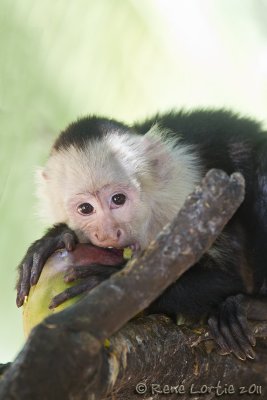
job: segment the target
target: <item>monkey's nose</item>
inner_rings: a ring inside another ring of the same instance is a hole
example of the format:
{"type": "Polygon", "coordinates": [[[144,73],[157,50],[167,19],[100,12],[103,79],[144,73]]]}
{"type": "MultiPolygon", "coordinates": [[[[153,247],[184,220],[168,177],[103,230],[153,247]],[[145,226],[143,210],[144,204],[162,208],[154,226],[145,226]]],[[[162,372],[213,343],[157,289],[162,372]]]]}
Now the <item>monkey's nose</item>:
{"type": "Polygon", "coordinates": [[[118,229],[111,232],[95,232],[95,238],[101,243],[105,242],[111,245],[113,244],[111,243],[117,243],[119,240],[122,234],[122,230],[118,229]]]}

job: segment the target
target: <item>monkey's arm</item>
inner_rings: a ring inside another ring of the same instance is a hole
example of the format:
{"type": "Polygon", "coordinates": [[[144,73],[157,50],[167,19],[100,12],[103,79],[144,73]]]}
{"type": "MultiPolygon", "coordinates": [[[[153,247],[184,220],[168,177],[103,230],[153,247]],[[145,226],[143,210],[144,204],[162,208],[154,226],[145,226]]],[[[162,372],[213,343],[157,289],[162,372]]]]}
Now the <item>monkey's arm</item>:
{"type": "Polygon", "coordinates": [[[18,307],[22,306],[25,298],[29,293],[30,287],[36,284],[38,280],[43,267],[49,256],[56,250],[61,248],[65,248],[69,251],[72,251],[78,241],[76,234],[64,223],[53,225],[42,238],[34,242],[29,248],[26,254],[18,267],[19,273],[19,277],[17,283],[17,297],[16,302],[18,307]]]}

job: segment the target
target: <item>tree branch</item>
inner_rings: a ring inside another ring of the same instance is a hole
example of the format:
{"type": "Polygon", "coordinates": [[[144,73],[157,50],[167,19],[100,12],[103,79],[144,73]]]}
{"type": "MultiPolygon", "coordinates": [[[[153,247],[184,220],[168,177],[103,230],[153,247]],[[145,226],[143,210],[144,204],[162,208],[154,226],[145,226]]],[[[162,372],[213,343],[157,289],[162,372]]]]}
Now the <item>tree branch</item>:
{"type": "MultiPolygon", "coordinates": [[[[107,390],[108,395],[102,399],[109,399],[124,400],[141,398],[146,394],[150,398],[157,399],[160,393],[168,394],[167,399],[172,398],[171,388],[180,385],[179,389],[174,390],[173,398],[190,399],[209,399],[215,397],[216,389],[212,390],[210,397],[204,397],[200,394],[192,394],[203,387],[204,393],[207,387],[216,386],[220,381],[222,387],[218,393],[233,384],[235,396],[222,396],[223,399],[235,399],[239,397],[242,386],[251,391],[250,395],[242,395],[242,399],[253,399],[254,383],[257,387],[256,389],[264,397],[267,380],[266,374],[267,366],[267,349],[266,342],[258,339],[257,348],[257,359],[249,362],[238,361],[233,355],[221,356],[217,350],[217,346],[211,338],[208,330],[203,328],[197,333],[186,327],[177,327],[171,320],[164,316],[150,316],[130,321],[115,335],[111,339],[111,345],[109,351],[109,366],[110,372],[108,382],[102,381],[106,388],[113,387],[111,391],[107,390]]],[[[251,324],[252,330],[261,329],[261,337],[266,336],[267,332],[266,324],[251,324]]],[[[226,390],[224,394],[230,394],[226,390]]]]}

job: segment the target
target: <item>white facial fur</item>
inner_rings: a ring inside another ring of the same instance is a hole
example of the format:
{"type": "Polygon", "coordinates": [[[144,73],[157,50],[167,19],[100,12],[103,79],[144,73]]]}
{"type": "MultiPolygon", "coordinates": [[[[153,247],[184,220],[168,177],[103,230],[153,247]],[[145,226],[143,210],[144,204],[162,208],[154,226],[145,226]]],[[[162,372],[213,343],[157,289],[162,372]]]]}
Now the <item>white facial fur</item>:
{"type": "Polygon", "coordinates": [[[84,242],[88,241],[101,246],[123,247],[137,243],[144,249],[166,223],[172,220],[184,202],[185,198],[194,188],[199,181],[201,173],[197,159],[192,148],[173,143],[165,138],[167,133],[156,125],[144,136],[137,135],[131,132],[121,135],[114,131],[106,135],[104,140],[92,142],[83,150],[71,146],[67,149],[53,150],[45,168],[38,173],[38,194],[41,201],[42,216],[51,223],[65,222],[68,226],[76,231],[80,240],[84,242]],[[77,209],[78,205],[85,202],[89,203],[95,208],[91,215],[80,215],[77,209]],[[126,203],[116,208],[112,202],[112,195],[122,192],[126,197],[126,203]]]}

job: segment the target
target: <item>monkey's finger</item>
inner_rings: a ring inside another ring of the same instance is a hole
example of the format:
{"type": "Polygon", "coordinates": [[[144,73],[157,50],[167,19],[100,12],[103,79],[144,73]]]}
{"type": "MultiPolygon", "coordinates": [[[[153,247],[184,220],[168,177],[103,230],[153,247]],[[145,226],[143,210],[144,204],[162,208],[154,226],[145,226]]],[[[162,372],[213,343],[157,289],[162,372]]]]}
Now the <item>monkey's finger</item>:
{"type": "Polygon", "coordinates": [[[71,282],[75,281],[75,280],[87,278],[89,276],[94,274],[94,270],[93,272],[90,266],[71,266],[67,271],[64,276],[64,281],[68,283],[71,282]]]}
{"type": "Polygon", "coordinates": [[[69,251],[73,251],[77,243],[76,237],[72,234],[68,232],[63,234],[62,240],[64,244],[64,247],[69,251]]]}
{"type": "MultiPolygon", "coordinates": [[[[41,273],[43,267],[46,261],[50,254],[50,252],[46,251],[45,247],[42,251],[36,252],[33,255],[32,269],[31,271],[30,282],[31,286],[35,285],[37,283],[41,273]]],[[[51,250],[51,255],[52,253],[52,248],[51,250]]]]}
{"type": "Polygon", "coordinates": [[[79,295],[87,291],[89,291],[99,284],[99,280],[95,279],[92,278],[86,282],[76,285],[67,289],[53,298],[50,303],[49,308],[49,309],[53,309],[55,308],[66,301],[79,295]]]}
{"type": "Polygon", "coordinates": [[[231,315],[228,322],[229,325],[227,334],[227,338],[236,344],[233,349],[233,352],[236,356],[235,352],[235,348],[239,348],[243,354],[247,357],[251,359],[255,359],[255,354],[253,350],[250,342],[247,336],[242,327],[239,323],[238,319],[231,315]]]}
{"type": "Polygon", "coordinates": [[[88,278],[93,276],[97,277],[99,281],[101,281],[105,280],[120,269],[119,267],[107,265],[89,264],[91,265],[83,265],[79,266],[75,265],[71,266],[67,271],[64,276],[64,281],[67,282],[72,282],[79,279],[83,279],[88,278]]]}
{"type": "Polygon", "coordinates": [[[247,316],[242,314],[238,314],[237,317],[237,319],[243,332],[245,336],[248,340],[250,344],[250,345],[254,347],[256,344],[256,339],[252,330],[249,326],[247,316]]]}
{"type": "Polygon", "coordinates": [[[22,296],[20,292],[20,288],[19,291],[17,293],[16,299],[16,303],[17,307],[21,307],[23,305],[25,296],[22,296]]]}
{"type": "Polygon", "coordinates": [[[256,339],[254,334],[248,324],[248,322],[247,318],[241,315],[240,315],[237,317],[243,333],[244,335],[248,340],[251,346],[254,347],[256,346],[256,339]]]}
{"type": "Polygon", "coordinates": [[[230,309],[229,303],[225,302],[220,309],[218,324],[220,333],[227,345],[231,352],[239,359],[243,361],[246,359],[246,354],[244,350],[243,352],[242,346],[239,345],[240,341],[244,346],[244,342],[242,342],[243,336],[242,338],[242,333],[239,326],[237,325],[235,316],[230,309]]]}
{"type": "Polygon", "coordinates": [[[239,358],[243,359],[247,357],[252,359],[255,358],[255,354],[252,348],[253,339],[254,337],[252,332],[248,324],[247,315],[247,305],[243,295],[241,293],[240,295],[232,296],[225,300],[225,301],[220,308],[220,329],[233,353],[239,358]]]}
{"type": "MultiPolygon", "coordinates": [[[[229,326],[225,321],[221,321],[220,326],[220,332],[231,351],[237,358],[243,361],[246,359],[246,351],[242,349],[243,345],[245,348],[245,340],[242,335],[239,328],[235,327],[236,330],[234,335],[233,331],[232,333],[233,325],[229,326]]],[[[248,354],[250,354],[249,352],[248,350],[248,354]]]]}
{"type": "Polygon", "coordinates": [[[29,264],[30,264],[29,260],[26,261],[22,263],[20,282],[18,288],[16,303],[19,308],[23,305],[25,298],[29,293],[30,287],[30,279],[31,269],[29,264]]]}
{"type": "Polygon", "coordinates": [[[224,337],[221,333],[219,327],[218,319],[217,316],[213,315],[208,320],[208,324],[210,328],[211,333],[214,339],[221,349],[221,354],[229,354],[231,351],[224,337]]]}
{"type": "Polygon", "coordinates": [[[249,342],[251,346],[255,346],[256,342],[254,335],[248,324],[247,312],[248,304],[247,299],[243,294],[239,294],[234,296],[230,296],[224,303],[222,307],[222,318],[227,320],[229,317],[229,323],[235,322],[235,321],[239,324],[240,328],[240,332],[242,332],[242,336],[246,337],[249,342]]]}
{"type": "Polygon", "coordinates": [[[21,300],[21,296],[20,294],[21,288],[22,276],[23,278],[22,273],[22,266],[23,265],[19,266],[19,276],[16,286],[17,294],[16,299],[16,303],[17,307],[21,307],[23,303],[23,300],[21,300]]]}
{"type": "Polygon", "coordinates": [[[61,236],[58,240],[48,239],[45,241],[40,242],[35,248],[32,257],[32,265],[30,278],[30,282],[31,286],[35,285],[37,283],[41,273],[43,267],[47,260],[54,252],[60,248],[64,247],[64,243],[61,236]]]}

